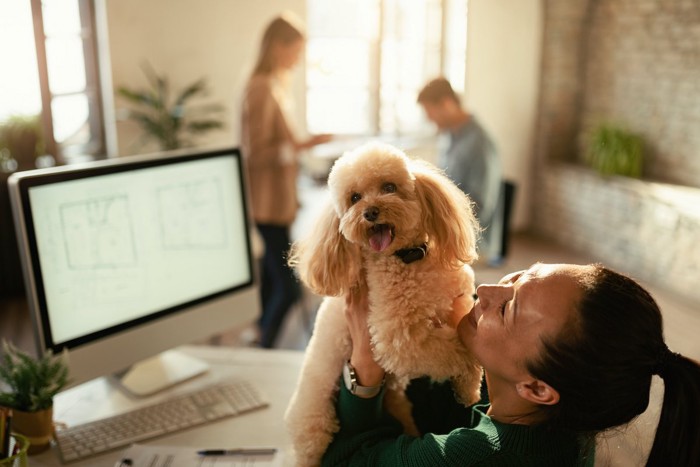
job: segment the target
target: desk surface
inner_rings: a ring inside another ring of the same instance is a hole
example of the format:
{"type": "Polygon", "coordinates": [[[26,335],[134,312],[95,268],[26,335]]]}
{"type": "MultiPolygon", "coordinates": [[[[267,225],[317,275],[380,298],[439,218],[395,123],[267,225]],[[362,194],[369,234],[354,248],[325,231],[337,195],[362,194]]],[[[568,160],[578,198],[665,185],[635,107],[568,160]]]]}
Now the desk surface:
{"type": "MultiPolygon", "coordinates": [[[[66,391],[57,396],[54,402],[54,418],[57,423],[63,422],[70,426],[117,414],[140,406],[153,404],[170,396],[235,377],[245,378],[255,385],[270,403],[268,408],[237,416],[147,441],[141,444],[204,447],[268,446],[279,448],[284,456],[284,465],[293,465],[291,443],[283,422],[283,416],[296,384],[303,358],[303,352],[297,351],[198,346],[187,346],[180,349],[187,354],[207,361],[212,366],[208,373],[153,396],[136,400],[129,397],[102,377],[66,391]]],[[[113,467],[123,450],[117,450],[98,457],[93,457],[77,463],[65,464],[72,467],[113,467]]],[[[32,467],[61,466],[56,449],[29,458],[32,467]]]]}

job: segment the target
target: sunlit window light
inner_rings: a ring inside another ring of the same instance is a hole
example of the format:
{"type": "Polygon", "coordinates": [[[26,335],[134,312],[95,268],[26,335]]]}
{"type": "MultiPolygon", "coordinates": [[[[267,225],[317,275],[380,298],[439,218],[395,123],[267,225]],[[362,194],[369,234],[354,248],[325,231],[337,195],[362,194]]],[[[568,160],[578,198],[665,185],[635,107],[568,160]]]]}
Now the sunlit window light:
{"type": "Polygon", "coordinates": [[[3,65],[3,70],[0,74],[0,123],[13,115],[35,115],[41,112],[41,99],[35,46],[32,25],[31,5],[27,1],[2,1],[0,5],[0,44],[4,44],[0,49],[0,61],[3,65]]]}
{"type": "Polygon", "coordinates": [[[427,81],[439,75],[445,75],[459,92],[464,91],[466,54],[466,0],[309,0],[307,18],[309,34],[307,52],[307,127],[311,133],[332,133],[338,135],[404,135],[433,131],[416,102],[417,93],[427,81]]]}

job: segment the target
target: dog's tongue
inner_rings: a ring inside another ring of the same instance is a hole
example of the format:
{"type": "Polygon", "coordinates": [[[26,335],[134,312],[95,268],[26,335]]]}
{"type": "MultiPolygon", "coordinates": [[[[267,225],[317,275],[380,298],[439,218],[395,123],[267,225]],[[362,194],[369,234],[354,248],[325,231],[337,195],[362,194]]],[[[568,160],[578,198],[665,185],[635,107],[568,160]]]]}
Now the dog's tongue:
{"type": "Polygon", "coordinates": [[[386,249],[390,244],[392,240],[391,237],[391,231],[389,227],[384,225],[378,227],[372,235],[369,240],[370,245],[373,250],[380,252],[386,249]]]}

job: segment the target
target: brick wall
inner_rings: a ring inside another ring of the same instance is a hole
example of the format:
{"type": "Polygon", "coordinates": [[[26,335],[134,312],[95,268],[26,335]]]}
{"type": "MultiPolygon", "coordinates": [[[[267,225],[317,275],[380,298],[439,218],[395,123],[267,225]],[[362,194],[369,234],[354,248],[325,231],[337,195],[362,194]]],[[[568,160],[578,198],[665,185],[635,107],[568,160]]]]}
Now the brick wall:
{"type": "Polygon", "coordinates": [[[589,253],[609,265],[677,292],[692,300],[700,300],[700,213],[700,2],[696,0],[593,0],[587,1],[545,0],[545,22],[539,116],[537,132],[533,213],[533,230],[558,242],[589,253]],[[573,162],[581,159],[587,130],[600,121],[613,121],[643,135],[647,143],[645,178],[654,182],[612,177],[604,178],[573,162]]]}
{"type": "Polygon", "coordinates": [[[607,265],[680,294],[690,300],[700,301],[700,209],[700,190],[623,178],[606,179],[589,170],[570,164],[552,164],[540,179],[537,212],[537,229],[539,233],[579,251],[587,252],[607,265]]]}
{"type": "Polygon", "coordinates": [[[576,159],[576,147],[575,143],[581,104],[585,59],[585,50],[582,39],[586,27],[590,0],[573,1],[561,0],[545,0],[541,84],[539,102],[540,113],[536,141],[537,148],[536,153],[539,160],[559,160],[572,161],[576,159]]]}
{"type": "Polygon", "coordinates": [[[657,180],[691,186],[700,187],[700,0],[603,0],[595,3],[590,12],[590,27],[588,31],[586,68],[580,137],[585,135],[585,129],[603,119],[621,122],[634,131],[639,133],[649,142],[646,160],[645,176],[657,180]]]}

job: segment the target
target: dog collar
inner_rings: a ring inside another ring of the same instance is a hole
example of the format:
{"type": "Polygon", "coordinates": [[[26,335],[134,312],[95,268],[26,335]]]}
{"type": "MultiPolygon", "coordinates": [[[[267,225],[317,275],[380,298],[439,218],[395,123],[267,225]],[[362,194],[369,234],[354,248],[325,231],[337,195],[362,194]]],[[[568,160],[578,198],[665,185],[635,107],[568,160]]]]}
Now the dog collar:
{"type": "Polygon", "coordinates": [[[397,250],[394,254],[400,258],[405,264],[409,264],[415,261],[421,260],[426,256],[427,252],[427,243],[423,243],[422,245],[416,247],[397,250]]]}

